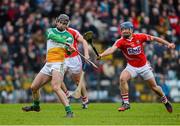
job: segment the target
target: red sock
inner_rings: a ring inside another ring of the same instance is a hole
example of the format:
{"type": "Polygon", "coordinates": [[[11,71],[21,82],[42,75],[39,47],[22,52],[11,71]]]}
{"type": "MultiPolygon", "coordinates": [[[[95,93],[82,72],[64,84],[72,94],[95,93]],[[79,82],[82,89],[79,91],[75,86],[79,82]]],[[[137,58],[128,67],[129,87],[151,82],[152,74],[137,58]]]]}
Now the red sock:
{"type": "Polygon", "coordinates": [[[87,103],[88,102],[88,98],[89,97],[86,96],[82,97],[82,101],[83,103],[87,103]]]}
{"type": "Polygon", "coordinates": [[[126,94],[121,94],[123,103],[125,103],[129,104],[129,98],[128,93],[124,93],[126,94]]]}

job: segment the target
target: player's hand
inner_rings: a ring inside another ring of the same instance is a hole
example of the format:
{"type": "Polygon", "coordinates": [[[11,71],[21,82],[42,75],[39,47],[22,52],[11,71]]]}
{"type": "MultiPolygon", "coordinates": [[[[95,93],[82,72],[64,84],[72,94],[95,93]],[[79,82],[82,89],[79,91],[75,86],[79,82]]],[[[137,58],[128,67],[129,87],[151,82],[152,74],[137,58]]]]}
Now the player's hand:
{"type": "Polygon", "coordinates": [[[95,59],[100,60],[101,60],[102,56],[100,55],[95,59]]]}
{"type": "Polygon", "coordinates": [[[69,52],[73,52],[76,51],[76,50],[72,44],[66,43],[66,46],[68,46],[68,50],[69,52]]]}
{"type": "Polygon", "coordinates": [[[175,44],[173,43],[169,43],[168,46],[168,48],[174,49],[175,48],[175,44]]]}

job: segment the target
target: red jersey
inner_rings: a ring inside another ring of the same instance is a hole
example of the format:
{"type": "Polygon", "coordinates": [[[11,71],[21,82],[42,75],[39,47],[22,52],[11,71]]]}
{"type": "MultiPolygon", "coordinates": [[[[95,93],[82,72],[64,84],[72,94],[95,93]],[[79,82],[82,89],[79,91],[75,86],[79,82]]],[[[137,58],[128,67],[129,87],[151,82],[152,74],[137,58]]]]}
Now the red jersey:
{"type": "MultiPolygon", "coordinates": [[[[72,33],[72,35],[74,39],[73,45],[75,48],[76,50],[77,48],[78,43],[77,39],[80,35],[80,33],[76,30],[72,28],[68,28],[67,30],[71,35],[72,33]]],[[[65,57],[67,58],[68,57],[73,57],[78,55],[78,53],[77,52],[73,52],[71,55],[67,55],[66,53],[65,57]]]]}
{"type": "Polygon", "coordinates": [[[145,65],[147,61],[147,59],[144,52],[143,46],[143,42],[150,40],[151,40],[151,39],[150,35],[145,34],[141,33],[137,34],[132,34],[132,38],[131,39],[127,39],[122,37],[116,41],[114,45],[118,48],[122,50],[122,52],[126,59],[129,64],[135,67],[141,67],[145,65]]]}

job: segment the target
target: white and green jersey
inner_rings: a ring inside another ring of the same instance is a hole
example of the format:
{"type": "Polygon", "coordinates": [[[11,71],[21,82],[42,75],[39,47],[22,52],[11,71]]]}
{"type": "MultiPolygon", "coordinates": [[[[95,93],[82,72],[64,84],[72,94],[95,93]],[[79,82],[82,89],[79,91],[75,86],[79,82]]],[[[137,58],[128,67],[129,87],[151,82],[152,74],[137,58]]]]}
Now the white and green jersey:
{"type": "Polygon", "coordinates": [[[49,62],[63,62],[65,58],[65,55],[67,51],[67,45],[66,47],[65,43],[72,44],[74,41],[74,39],[72,35],[68,32],[66,30],[61,32],[56,28],[50,28],[46,31],[47,45],[47,50],[46,61],[49,62]]]}

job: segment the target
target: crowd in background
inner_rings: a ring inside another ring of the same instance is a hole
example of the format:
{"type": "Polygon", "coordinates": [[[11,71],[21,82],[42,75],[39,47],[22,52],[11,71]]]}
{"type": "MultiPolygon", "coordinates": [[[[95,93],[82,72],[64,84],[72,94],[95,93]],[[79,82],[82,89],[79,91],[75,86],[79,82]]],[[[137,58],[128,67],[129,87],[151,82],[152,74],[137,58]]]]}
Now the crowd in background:
{"type": "MultiPolygon", "coordinates": [[[[77,29],[82,34],[90,30],[94,32],[94,44],[100,52],[112,45],[120,36],[120,31],[119,24],[127,20],[132,22],[134,26],[134,32],[141,32],[160,37],[176,44],[176,50],[170,50],[165,46],[163,46],[155,42],[149,42],[145,43],[144,47],[148,60],[151,64],[155,74],[158,83],[163,89],[167,96],[171,98],[172,101],[179,102],[180,100],[180,19],[180,0],[23,0],[1,0],[0,3],[0,102],[4,103],[5,102],[30,102],[31,96],[30,85],[35,76],[43,66],[46,53],[46,39],[44,35],[46,29],[53,26],[56,17],[63,12],[69,15],[71,20],[70,27],[77,29]]],[[[97,61],[92,58],[93,61],[101,67],[97,71],[90,66],[89,66],[86,72],[86,79],[90,100],[98,101],[117,101],[120,99],[118,85],[119,74],[125,66],[126,63],[120,51],[107,57],[101,61],[97,61]]],[[[153,94],[139,78],[137,81],[132,80],[130,83],[130,90],[131,100],[138,101],[147,101],[156,100],[153,94]]],[[[47,101],[55,101],[56,99],[52,92],[51,88],[48,85],[42,89],[42,100],[47,101]]],[[[66,74],[65,80],[69,89],[74,90],[73,82],[69,79],[70,75],[66,74]]],[[[93,51],[91,53],[92,57],[94,57],[93,51]]]]}

